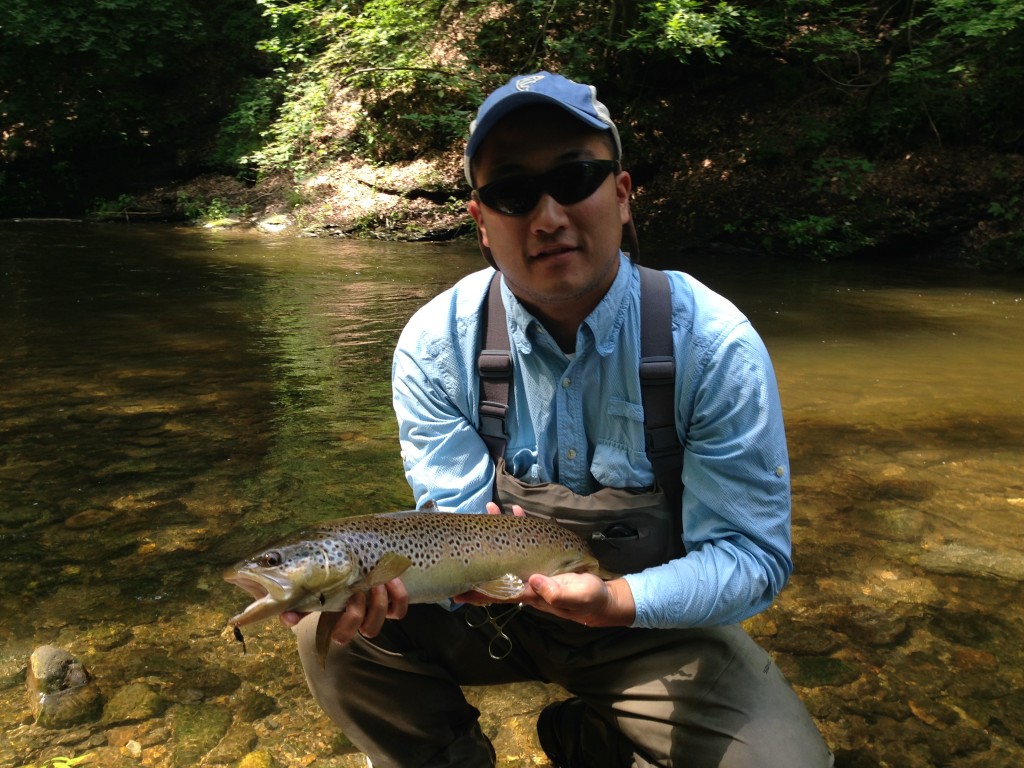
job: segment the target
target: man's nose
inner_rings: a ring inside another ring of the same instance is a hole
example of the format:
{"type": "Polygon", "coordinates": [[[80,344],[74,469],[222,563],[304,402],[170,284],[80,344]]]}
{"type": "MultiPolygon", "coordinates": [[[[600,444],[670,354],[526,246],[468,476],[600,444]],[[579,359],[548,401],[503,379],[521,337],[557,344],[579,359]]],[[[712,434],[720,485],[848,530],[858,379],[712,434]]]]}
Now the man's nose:
{"type": "Polygon", "coordinates": [[[544,191],[531,213],[531,228],[538,232],[549,232],[557,230],[565,226],[567,222],[565,207],[556,200],[548,193],[544,191]]]}

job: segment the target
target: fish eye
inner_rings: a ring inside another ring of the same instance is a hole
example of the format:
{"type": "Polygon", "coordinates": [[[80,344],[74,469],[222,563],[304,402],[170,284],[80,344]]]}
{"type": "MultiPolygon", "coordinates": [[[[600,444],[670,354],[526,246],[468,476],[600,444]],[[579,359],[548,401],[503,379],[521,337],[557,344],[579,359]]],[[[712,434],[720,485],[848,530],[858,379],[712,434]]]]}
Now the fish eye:
{"type": "Polygon", "coordinates": [[[270,568],[279,566],[282,562],[282,557],[280,553],[276,551],[271,551],[261,554],[257,560],[257,562],[261,567],[270,568]]]}

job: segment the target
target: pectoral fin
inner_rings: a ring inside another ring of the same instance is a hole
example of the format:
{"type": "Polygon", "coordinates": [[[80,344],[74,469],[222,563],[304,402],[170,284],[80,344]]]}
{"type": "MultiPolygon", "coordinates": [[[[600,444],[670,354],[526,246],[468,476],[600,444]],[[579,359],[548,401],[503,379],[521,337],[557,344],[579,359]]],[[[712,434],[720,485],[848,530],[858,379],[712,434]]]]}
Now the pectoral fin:
{"type": "Polygon", "coordinates": [[[517,598],[525,591],[526,585],[521,578],[514,574],[508,573],[500,577],[474,585],[472,590],[497,600],[508,600],[517,598]]]}
{"type": "Polygon", "coordinates": [[[336,622],[342,612],[321,612],[319,617],[315,635],[315,645],[316,653],[321,669],[325,669],[326,665],[326,659],[329,651],[331,640],[331,633],[336,622]]]}
{"type": "MultiPolygon", "coordinates": [[[[348,594],[359,591],[364,591],[378,585],[383,584],[400,575],[409,568],[412,562],[407,556],[392,552],[384,555],[360,583],[350,585],[348,594]]],[[[326,667],[326,660],[330,647],[332,630],[342,612],[330,611],[324,611],[320,613],[315,635],[315,645],[317,657],[322,669],[326,667]]],[[[322,593],[318,598],[323,606],[328,600],[322,593]]]]}
{"type": "Polygon", "coordinates": [[[382,556],[375,566],[370,571],[362,582],[361,587],[367,589],[387,582],[399,576],[413,564],[410,558],[392,551],[382,556]]]}

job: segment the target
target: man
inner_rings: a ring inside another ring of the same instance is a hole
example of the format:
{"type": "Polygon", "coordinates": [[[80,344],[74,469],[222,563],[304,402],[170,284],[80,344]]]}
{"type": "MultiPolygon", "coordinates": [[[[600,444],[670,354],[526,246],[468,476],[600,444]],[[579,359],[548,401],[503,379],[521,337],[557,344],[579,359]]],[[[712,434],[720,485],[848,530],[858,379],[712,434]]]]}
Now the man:
{"type": "MultiPolygon", "coordinates": [[[[495,756],[459,686],[533,679],[560,683],[573,697],[544,710],[537,724],[541,744],[555,766],[718,766],[822,768],[833,760],[805,710],[765,652],[736,624],[768,606],[791,574],[788,461],[779,400],[771,364],[759,337],[735,307],[683,273],[668,273],[662,327],[651,329],[642,308],[640,270],[619,250],[624,225],[630,225],[631,176],[620,168],[621,143],[615,126],[592,88],[542,71],[510,81],[484,101],[471,128],[464,164],[474,194],[469,204],[484,255],[500,275],[496,305],[487,310],[492,269],[468,276],[416,313],[402,334],[394,357],[393,388],[405,469],[418,506],[430,500],[449,512],[497,512],[492,497],[516,514],[546,512],[585,532],[600,546],[599,558],[626,575],[605,581],[589,573],[531,577],[522,608],[491,605],[488,621],[477,608],[409,604],[400,578],[352,600],[335,626],[325,671],[320,669],[313,646],[314,616],[297,625],[300,653],[312,691],[325,710],[376,766],[491,766],[495,756]],[[670,339],[668,356],[652,358],[668,376],[669,467],[657,456],[649,422],[655,409],[638,372],[646,338],[670,339]],[[481,352],[495,338],[509,350],[508,394],[496,420],[482,412],[481,352]],[[482,339],[483,324],[499,332],[482,339]]],[[[483,595],[466,594],[458,602],[484,603],[483,595]]],[[[644,308],[659,291],[644,288],[644,308]]]]}

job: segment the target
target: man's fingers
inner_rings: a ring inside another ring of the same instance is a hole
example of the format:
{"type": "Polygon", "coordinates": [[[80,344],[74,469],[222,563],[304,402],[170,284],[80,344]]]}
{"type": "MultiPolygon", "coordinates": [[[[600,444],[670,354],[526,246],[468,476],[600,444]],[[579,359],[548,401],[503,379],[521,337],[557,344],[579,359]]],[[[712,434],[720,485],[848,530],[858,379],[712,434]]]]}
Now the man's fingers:
{"type": "MultiPolygon", "coordinates": [[[[488,514],[492,514],[494,515],[501,514],[501,509],[494,501],[486,503],[485,508],[488,514]]],[[[513,505],[511,509],[514,516],[525,516],[526,513],[520,505],[513,505]]]]}
{"type": "Polygon", "coordinates": [[[370,590],[367,597],[364,618],[359,628],[360,633],[367,637],[373,637],[380,633],[389,611],[389,597],[388,592],[384,585],[378,585],[370,590]]]}
{"type": "Polygon", "coordinates": [[[395,578],[383,585],[387,591],[388,603],[386,619],[399,619],[404,618],[408,610],[409,601],[408,598],[408,592],[400,578],[395,578]]]}
{"type": "Polygon", "coordinates": [[[286,611],[279,615],[280,621],[287,627],[292,628],[302,620],[308,614],[292,611],[286,611]]]}
{"type": "Polygon", "coordinates": [[[362,593],[356,593],[349,600],[344,611],[340,613],[339,617],[333,628],[331,636],[334,641],[344,645],[351,641],[364,621],[366,609],[366,595],[362,593]]]}

